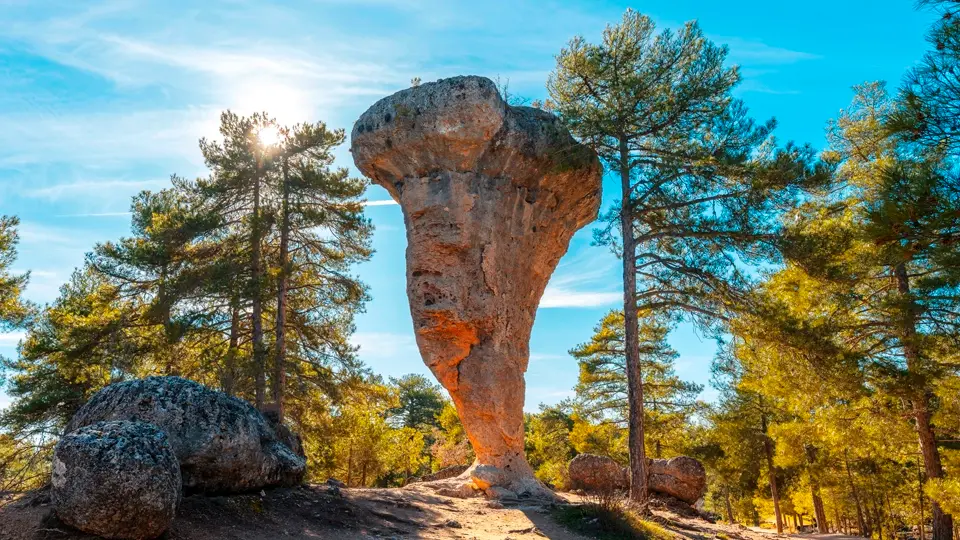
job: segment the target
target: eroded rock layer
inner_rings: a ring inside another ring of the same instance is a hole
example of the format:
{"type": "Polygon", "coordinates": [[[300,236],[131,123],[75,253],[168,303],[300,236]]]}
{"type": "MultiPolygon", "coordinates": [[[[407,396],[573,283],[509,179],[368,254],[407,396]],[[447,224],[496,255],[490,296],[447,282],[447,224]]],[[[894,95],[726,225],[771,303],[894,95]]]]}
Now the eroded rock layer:
{"type": "MultiPolygon", "coordinates": [[[[507,106],[492,81],[481,77],[455,77],[405,90],[377,102],[357,120],[352,135],[352,152],[358,168],[375,182],[386,188],[403,209],[407,233],[407,286],[418,346],[426,364],[451,394],[477,456],[477,465],[499,469],[508,484],[518,477],[533,477],[524,457],[523,434],[524,373],[528,364],[530,334],[539,301],[550,277],[576,231],[596,218],[600,203],[600,164],[594,152],[576,142],[553,115],[534,108],[507,106]]],[[[484,468],[476,483],[487,484],[492,472],[484,468]]]]}

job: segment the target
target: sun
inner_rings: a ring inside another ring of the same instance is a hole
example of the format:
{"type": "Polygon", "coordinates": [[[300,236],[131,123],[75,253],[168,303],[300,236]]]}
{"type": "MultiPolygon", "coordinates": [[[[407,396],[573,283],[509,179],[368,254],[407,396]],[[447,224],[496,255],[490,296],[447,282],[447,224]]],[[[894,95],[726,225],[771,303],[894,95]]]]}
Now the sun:
{"type": "Polygon", "coordinates": [[[306,92],[294,84],[281,81],[251,81],[232,89],[230,98],[227,102],[230,109],[246,115],[264,111],[271,117],[276,119],[280,125],[290,125],[307,120],[312,109],[311,101],[306,92]]]}
{"type": "Polygon", "coordinates": [[[265,147],[275,146],[280,141],[281,135],[279,129],[273,125],[269,126],[266,126],[259,130],[257,134],[257,138],[261,145],[265,147]]]}

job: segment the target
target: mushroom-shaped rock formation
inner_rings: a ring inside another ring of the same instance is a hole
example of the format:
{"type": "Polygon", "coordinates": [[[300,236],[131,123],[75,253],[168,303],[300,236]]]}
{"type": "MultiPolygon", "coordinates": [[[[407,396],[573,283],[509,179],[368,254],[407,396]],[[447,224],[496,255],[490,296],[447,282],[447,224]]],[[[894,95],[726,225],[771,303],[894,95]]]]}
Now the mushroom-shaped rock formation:
{"type": "Polygon", "coordinates": [[[417,342],[425,362],[453,398],[478,460],[460,479],[472,478],[472,485],[490,494],[496,486],[519,492],[535,492],[541,489],[524,457],[523,407],[530,334],[538,305],[550,277],[576,231],[596,219],[600,205],[601,167],[595,152],[576,142],[553,115],[535,108],[510,106],[503,101],[492,80],[468,76],[446,79],[404,90],[377,102],[360,117],[352,130],[352,151],[358,170],[386,189],[403,209],[407,234],[407,287],[417,342]]]}

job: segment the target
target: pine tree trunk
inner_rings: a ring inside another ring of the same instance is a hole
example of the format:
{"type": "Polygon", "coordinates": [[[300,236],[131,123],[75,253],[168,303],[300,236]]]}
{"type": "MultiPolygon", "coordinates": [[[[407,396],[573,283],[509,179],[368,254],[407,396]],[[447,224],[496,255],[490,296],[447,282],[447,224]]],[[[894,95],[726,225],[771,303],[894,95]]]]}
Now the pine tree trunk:
{"type": "Polygon", "coordinates": [[[811,481],[811,492],[818,532],[821,534],[828,534],[829,532],[827,523],[826,514],[822,498],[820,494],[820,486],[818,481],[811,481]]]}
{"type": "Polygon", "coordinates": [[[724,492],[726,515],[727,513],[727,521],[730,525],[736,523],[733,514],[729,490],[728,488],[725,488],[724,492]]]}
{"type": "Polygon", "coordinates": [[[174,351],[174,347],[176,339],[174,332],[174,326],[172,318],[172,311],[167,295],[166,285],[168,272],[166,265],[161,269],[156,301],[160,303],[161,311],[158,319],[163,324],[164,334],[164,340],[162,353],[164,360],[164,375],[171,376],[175,376],[180,374],[176,364],[176,356],[174,351]]]}
{"type": "Polygon", "coordinates": [[[858,490],[854,482],[847,455],[847,451],[844,449],[845,465],[848,481],[855,504],[857,515],[859,532],[860,536],[869,537],[869,532],[866,525],[860,499],[858,490]]]}
{"type": "MultiPolygon", "coordinates": [[[[934,479],[943,478],[944,474],[934,433],[930,425],[929,397],[925,395],[913,401],[913,412],[920,441],[920,446],[923,457],[926,477],[934,479]]],[[[931,540],[951,540],[953,536],[953,519],[951,515],[944,512],[938,502],[932,501],[932,510],[931,514],[933,527],[931,540]]]]}
{"type": "Polygon", "coordinates": [[[896,540],[897,536],[896,533],[896,529],[897,525],[893,522],[896,519],[888,493],[884,492],[883,498],[886,504],[886,508],[887,516],[889,517],[888,522],[888,533],[891,540],[896,540]]]}
{"type": "Polygon", "coordinates": [[[284,421],[284,395],[286,379],[286,339],[287,291],[289,272],[289,236],[290,230],[288,168],[287,160],[284,158],[282,166],[283,175],[282,180],[282,221],[280,227],[280,236],[279,257],[280,271],[277,296],[275,354],[274,374],[272,382],[273,398],[275,404],[279,423],[284,421]]]}
{"type": "Polygon", "coordinates": [[[262,317],[261,248],[261,196],[260,192],[262,167],[258,160],[258,165],[253,182],[253,207],[251,233],[251,258],[250,262],[251,280],[252,314],[251,313],[253,355],[255,374],[255,404],[257,409],[263,411],[265,405],[266,383],[266,370],[263,338],[262,317]]]}
{"type": "Polygon", "coordinates": [[[620,148],[620,168],[622,201],[621,206],[621,231],[623,243],[623,270],[625,337],[625,350],[629,406],[628,435],[630,478],[630,487],[629,496],[632,501],[643,504],[648,498],[647,467],[644,443],[644,423],[642,374],[639,359],[639,329],[636,299],[636,249],[633,231],[633,220],[631,203],[630,158],[625,139],[621,137],[620,148]]]}
{"type": "Polygon", "coordinates": [[[875,497],[872,501],[873,509],[873,516],[874,528],[877,532],[880,540],[884,539],[883,522],[882,508],[877,502],[875,497]]]}
{"type": "Polygon", "coordinates": [[[352,480],[353,455],[353,444],[351,440],[348,452],[348,463],[346,483],[347,487],[353,487],[352,480]]]}
{"type": "Polygon", "coordinates": [[[767,423],[765,414],[761,414],[761,426],[764,439],[763,443],[765,455],[768,467],[769,479],[769,483],[774,506],[777,530],[778,534],[783,534],[783,521],[780,506],[779,494],[773,460],[773,449],[772,442],[767,434],[767,423]]]}
{"type": "Polygon", "coordinates": [[[231,308],[231,323],[228,349],[226,359],[225,373],[223,379],[222,385],[225,393],[230,396],[234,396],[235,392],[236,374],[236,359],[238,354],[240,315],[239,302],[234,298],[231,308]]]}
{"type": "MultiPolygon", "coordinates": [[[[931,426],[931,415],[929,409],[929,396],[926,388],[920,388],[912,400],[912,410],[927,479],[939,479],[945,477],[935,435],[931,426]]],[[[914,373],[918,370],[921,359],[919,349],[916,342],[916,308],[911,296],[909,279],[905,263],[900,263],[894,268],[899,293],[909,301],[907,308],[902,321],[901,338],[908,371],[914,373]]],[[[932,501],[932,519],[933,525],[932,540],[951,540],[953,536],[953,523],[952,516],[945,513],[936,501],[932,501]]]]}
{"type": "Polygon", "coordinates": [[[821,495],[821,489],[819,481],[815,473],[815,469],[817,450],[813,445],[808,444],[804,446],[808,467],[808,473],[810,477],[810,481],[812,502],[817,528],[819,533],[824,534],[828,534],[826,515],[821,495]]]}
{"type": "Polygon", "coordinates": [[[919,507],[919,540],[925,540],[925,524],[924,509],[925,505],[923,489],[924,481],[923,472],[918,466],[918,485],[919,507]]]}

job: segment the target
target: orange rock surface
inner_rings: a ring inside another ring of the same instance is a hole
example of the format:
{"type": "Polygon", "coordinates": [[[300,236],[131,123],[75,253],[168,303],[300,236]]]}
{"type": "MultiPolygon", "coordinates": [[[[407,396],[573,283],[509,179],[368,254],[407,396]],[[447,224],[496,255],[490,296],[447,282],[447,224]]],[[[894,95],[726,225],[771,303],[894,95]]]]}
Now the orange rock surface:
{"type": "Polygon", "coordinates": [[[523,407],[530,335],[539,302],[550,277],[576,231],[596,219],[600,204],[601,166],[594,152],[576,142],[553,115],[538,109],[508,106],[491,80],[480,77],[456,77],[414,87],[380,100],[362,115],[353,127],[351,152],[360,171],[387,190],[403,209],[407,234],[407,287],[417,342],[425,363],[451,395],[478,459],[473,471],[474,485],[497,485],[520,491],[532,489],[532,472],[524,457],[523,407]]]}

